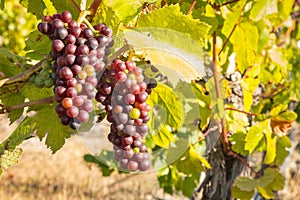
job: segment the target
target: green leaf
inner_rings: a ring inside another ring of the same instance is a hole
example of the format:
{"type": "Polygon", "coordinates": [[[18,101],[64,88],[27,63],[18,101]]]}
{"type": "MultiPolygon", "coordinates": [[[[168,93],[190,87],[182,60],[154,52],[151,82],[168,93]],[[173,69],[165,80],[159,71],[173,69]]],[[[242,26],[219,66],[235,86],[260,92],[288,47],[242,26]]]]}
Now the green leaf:
{"type": "Polygon", "coordinates": [[[243,95],[244,105],[244,110],[247,112],[249,112],[251,108],[253,102],[253,98],[252,93],[246,90],[243,90],[244,96],[243,95]]]}
{"type": "Polygon", "coordinates": [[[259,0],[254,3],[252,8],[250,14],[249,18],[253,20],[254,21],[258,21],[263,18],[271,14],[276,13],[278,12],[277,7],[277,1],[275,0],[259,0]]]}
{"type": "Polygon", "coordinates": [[[180,188],[182,191],[183,195],[188,196],[186,197],[191,197],[194,191],[194,190],[196,187],[200,177],[199,178],[200,173],[194,173],[196,174],[192,174],[194,175],[190,177],[185,177],[181,184],[181,188],[180,188]]]}
{"type": "Polygon", "coordinates": [[[246,134],[242,132],[236,132],[238,133],[234,133],[231,137],[230,135],[229,142],[230,140],[232,147],[231,145],[232,150],[244,156],[246,156],[250,153],[249,152],[245,150],[245,142],[246,134]]]}
{"type": "MultiPolygon", "coordinates": [[[[77,20],[78,17],[80,12],[76,7],[74,3],[76,3],[79,7],[80,5],[81,0],[72,0],[74,1],[66,0],[51,0],[58,13],[61,13],[66,10],[70,11],[74,20],[77,20]]],[[[92,1],[93,0],[87,0],[87,8],[88,8],[92,1]]]]}
{"type": "Polygon", "coordinates": [[[19,159],[22,154],[22,149],[18,148],[17,148],[13,150],[5,150],[3,154],[0,154],[0,166],[2,169],[6,169],[14,164],[18,162],[19,159]]]}
{"type": "MultiPolygon", "coordinates": [[[[0,9],[3,10],[5,6],[5,0],[0,0],[0,9]]],[[[0,169],[0,178],[1,176],[2,171],[0,169]]]]}
{"type": "Polygon", "coordinates": [[[266,187],[268,188],[259,187],[258,185],[257,189],[258,191],[264,198],[269,199],[274,199],[274,194],[272,190],[270,189],[272,188],[266,187]]]}
{"type": "Polygon", "coordinates": [[[276,116],[276,120],[281,120],[287,122],[292,122],[296,120],[297,118],[297,114],[295,112],[288,110],[286,110],[286,111],[282,113],[277,117],[276,116]]]}
{"type": "Polygon", "coordinates": [[[191,146],[190,147],[181,158],[177,163],[177,167],[179,171],[184,173],[187,174],[191,174],[195,172],[204,171],[205,171],[205,168],[210,168],[210,164],[201,156],[200,156],[194,148],[195,147],[191,146]]]}
{"type": "Polygon", "coordinates": [[[154,139],[155,144],[161,147],[166,148],[169,146],[173,139],[173,136],[169,129],[166,125],[160,125],[162,126],[158,127],[158,132],[153,133],[152,136],[153,141],[154,139]]]}
{"type": "Polygon", "coordinates": [[[43,0],[20,0],[20,2],[23,6],[27,8],[27,11],[35,15],[38,19],[42,19],[43,15],[43,12],[46,7],[46,6],[43,0]]]}
{"type": "Polygon", "coordinates": [[[230,39],[231,42],[233,46],[234,51],[236,54],[236,60],[238,69],[242,72],[243,72],[250,66],[255,62],[257,50],[258,38],[258,28],[253,25],[247,22],[242,23],[238,24],[230,39]]]}
{"type": "Polygon", "coordinates": [[[26,117],[19,125],[10,136],[8,139],[8,144],[6,145],[10,148],[8,149],[14,149],[19,145],[26,139],[30,137],[32,133],[36,130],[36,128],[35,124],[31,123],[31,122],[29,118],[30,117],[26,117]]]}
{"type": "Polygon", "coordinates": [[[282,136],[284,137],[278,137],[278,140],[276,146],[276,155],[275,164],[278,166],[280,166],[284,161],[286,157],[287,156],[289,155],[289,151],[286,149],[291,147],[291,143],[290,139],[286,136],[282,136]]]}
{"type": "Polygon", "coordinates": [[[65,139],[70,137],[71,135],[70,129],[66,126],[63,126],[60,121],[55,111],[55,104],[51,104],[53,105],[45,105],[41,106],[41,109],[32,117],[31,118],[32,123],[36,123],[37,128],[38,126],[37,134],[41,140],[47,133],[46,144],[52,151],[54,153],[61,148],[64,144],[65,143],[65,139]]]}
{"type": "MultiPolygon", "coordinates": [[[[156,106],[160,106],[164,111],[166,115],[166,117],[165,121],[160,122],[161,124],[164,123],[168,125],[177,129],[180,128],[184,120],[184,110],[181,101],[177,95],[175,94],[171,88],[163,84],[159,83],[155,89],[153,89],[153,90],[147,101],[148,104],[152,107],[156,106]]],[[[154,124],[152,121],[151,123],[152,127],[154,124]]],[[[154,130],[154,128],[151,129],[154,130]]]]}
{"type": "Polygon", "coordinates": [[[246,191],[242,190],[236,186],[234,186],[231,191],[233,197],[238,198],[236,199],[246,200],[250,200],[254,194],[254,190],[250,191],[246,191]]]}
{"type": "MultiPolygon", "coordinates": [[[[12,106],[17,105],[24,102],[25,98],[26,97],[22,94],[19,94],[9,93],[4,96],[1,97],[1,99],[2,103],[6,106],[12,106]]],[[[18,108],[20,109],[16,109],[11,112],[9,112],[8,117],[10,120],[10,124],[11,124],[22,116],[24,108],[18,108]]]]}
{"type": "Polygon", "coordinates": [[[102,2],[98,8],[95,16],[93,19],[93,23],[96,24],[103,22],[104,23],[113,30],[114,34],[117,34],[119,30],[121,23],[121,18],[120,20],[115,10],[109,5],[108,5],[105,0],[104,2],[102,2]]]}
{"type": "Polygon", "coordinates": [[[261,140],[262,140],[264,136],[263,131],[264,128],[262,124],[258,125],[252,126],[246,134],[246,138],[245,139],[246,143],[245,146],[245,150],[248,150],[251,155],[253,152],[257,147],[260,141],[261,140]]]}
{"type": "Polygon", "coordinates": [[[281,112],[285,111],[288,107],[288,105],[286,104],[280,104],[272,108],[272,110],[270,112],[270,116],[273,116],[271,117],[279,115],[281,112]]]}
{"type": "Polygon", "coordinates": [[[276,139],[277,137],[273,135],[271,131],[270,131],[266,133],[266,154],[264,158],[264,163],[266,164],[270,164],[274,162],[276,155],[276,139]]]}
{"type": "Polygon", "coordinates": [[[254,179],[253,179],[246,177],[238,177],[235,182],[235,184],[239,189],[243,191],[250,192],[254,191],[254,190],[257,186],[257,181],[254,179]]]}
{"type": "Polygon", "coordinates": [[[273,190],[283,190],[284,188],[285,180],[282,174],[276,169],[270,169],[273,171],[271,172],[275,174],[275,176],[274,180],[270,183],[268,187],[269,187],[273,190]]]}
{"type": "Polygon", "coordinates": [[[177,3],[176,5],[164,6],[163,8],[155,10],[147,14],[143,14],[138,18],[137,23],[137,27],[157,27],[171,29],[185,34],[191,37],[195,40],[200,44],[203,44],[204,39],[207,35],[209,30],[209,25],[199,20],[193,19],[191,15],[186,15],[180,12],[180,7],[177,3]]]}
{"type": "Polygon", "coordinates": [[[24,50],[27,51],[27,56],[33,59],[38,60],[43,59],[43,55],[48,53],[51,52],[51,40],[45,35],[36,30],[36,31],[31,32],[26,41],[26,46],[24,50]]]}
{"type": "MultiPolygon", "coordinates": [[[[26,61],[25,58],[22,57],[15,54],[14,54],[5,48],[1,47],[0,48],[0,72],[2,72],[5,76],[6,77],[10,77],[15,75],[21,72],[22,70],[23,69],[14,63],[19,63],[23,64],[27,62],[26,61]]],[[[2,77],[1,78],[2,80],[2,77]]]]}
{"type": "Polygon", "coordinates": [[[276,172],[275,174],[276,170],[275,169],[267,168],[268,169],[264,170],[264,174],[261,178],[257,179],[258,186],[262,187],[266,187],[271,183],[272,183],[276,176],[276,172]]]}

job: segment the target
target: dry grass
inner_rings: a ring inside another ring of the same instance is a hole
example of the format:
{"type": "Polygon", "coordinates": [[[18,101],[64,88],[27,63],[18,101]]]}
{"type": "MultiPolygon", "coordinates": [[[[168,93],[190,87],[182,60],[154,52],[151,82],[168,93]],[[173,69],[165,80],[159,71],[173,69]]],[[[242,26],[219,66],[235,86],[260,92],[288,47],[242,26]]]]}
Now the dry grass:
{"type": "MultiPolygon", "coordinates": [[[[176,196],[172,197],[168,195],[164,195],[159,186],[154,172],[141,174],[113,174],[109,177],[103,177],[97,166],[93,164],[86,163],[83,159],[84,154],[89,153],[78,136],[74,136],[67,140],[65,145],[56,154],[52,155],[50,150],[36,138],[25,141],[21,146],[24,151],[23,155],[17,164],[10,168],[4,173],[0,182],[0,199],[19,200],[27,199],[52,200],[66,200],[70,199],[74,200],[109,199],[114,200],[149,199],[185,199],[181,196],[176,196]]],[[[4,118],[0,123],[0,142],[4,140],[11,128],[7,127],[7,122],[4,118]]]]}
{"type": "MultiPolygon", "coordinates": [[[[160,189],[154,172],[142,174],[113,174],[109,177],[103,177],[99,169],[96,165],[86,163],[83,159],[83,155],[89,152],[78,135],[66,140],[66,144],[56,154],[52,155],[50,150],[36,138],[29,139],[20,146],[24,149],[24,153],[18,164],[10,168],[4,173],[0,182],[0,199],[19,200],[29,200],[33,199],[46,200],[90,200],[94,199],[123,200],[131,200],[138,199],[140,200],[163,199],[167,200],[186,199],[182,196],[172,196],[163,194],[162,189],[160,189]]],[[[295,160],[300,161],[300,155],[296,153],[292,159],[291,171],[287,172],[292,176],[285,189],[282,193],[282,199],[288,200],[296,199],[300,194],[300,175],[299,164],[297,165],[295,160]]],[[[0,142],[4,140],[11,131],[12,127],[7,126],[7,121],[5,118],[0,121],[0,142]]]]}

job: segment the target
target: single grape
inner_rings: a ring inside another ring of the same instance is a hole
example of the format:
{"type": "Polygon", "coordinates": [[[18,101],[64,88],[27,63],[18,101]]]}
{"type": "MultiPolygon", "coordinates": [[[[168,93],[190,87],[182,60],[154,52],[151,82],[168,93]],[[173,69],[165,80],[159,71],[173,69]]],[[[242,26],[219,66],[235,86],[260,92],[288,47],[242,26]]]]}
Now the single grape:
{"type": "Polygon", "coordinates": [[[141,113],[139,109],[135,108],[134,108],[130,111],[129,115],[131,119],[138,119],[140,117],[141,113]]]}

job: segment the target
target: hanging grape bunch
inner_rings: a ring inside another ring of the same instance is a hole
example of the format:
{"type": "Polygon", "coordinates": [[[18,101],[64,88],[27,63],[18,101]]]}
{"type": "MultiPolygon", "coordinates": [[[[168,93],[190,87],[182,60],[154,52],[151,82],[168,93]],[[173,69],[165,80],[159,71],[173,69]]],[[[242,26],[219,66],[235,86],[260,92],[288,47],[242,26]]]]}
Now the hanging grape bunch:
{"type": "Polygon", "coordinates": [[[150,85],[145,82],[145,77],[142,69],[137,66],[135,62],[129,61],[124,62],[120,60],[115,60],[105,71],[98,84],[97,89],[96,100],[104,105],[107,113],[107,120],[111,123],[110,130],[108,137],[109,141],[113,143],[114,146],[115,158],[119,163],[121,168],[127,170],[134,171],[138,170],[145,171],[150,167],[149,155],[146,151],[146,147],[143,143],[143,139],[148,132],[148,127],[147,123],[150,119],[149,115],[150,107],[146,102],[152,88],[156,86],[152,81],[150,85]]]}
{"type": "Polygon", "coordinates": [[[54,78],[54,92],[57,103],[56,111],[60,120],[63,125],[68,125],[73,129],[79,128],[80,124],[89,121],[89,113],[93,111],[94,106],[93,101],[96,95],[95,87],[97,86],[97,75],[105,70],[105,66],[107,62],[107,57],[110,52],[110,48],[113,44],[112,35],[112,30],[103,23],[98,24],[92,28],[88,28],[86,24],[82,23],[78,23],[72,19],[72,15],[69,11],[65,11],[60,14],[55,14],[52,16],[45,16],[43,22],[39,23],[38,30],[42,33],[47,35],[52,41],[52,50],[51,55],[54,61],[52,64],[52,70],[55,75],[54,78]]]}

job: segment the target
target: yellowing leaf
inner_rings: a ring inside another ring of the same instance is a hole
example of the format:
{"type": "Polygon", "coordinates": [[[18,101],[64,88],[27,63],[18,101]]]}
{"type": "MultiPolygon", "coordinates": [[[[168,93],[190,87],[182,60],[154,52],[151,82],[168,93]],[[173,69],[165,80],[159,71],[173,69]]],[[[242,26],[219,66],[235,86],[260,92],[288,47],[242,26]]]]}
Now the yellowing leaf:
{"type": "Polygon", "coordinates": [[[275,0],[257,0],[253,5],[249,18],[255,21],[259,21],[260,20],[268,15],[278,12],[277,7],[277,1],[275,0]]]}
{"type": "Polygon", "coordinates": [[[163,8],[155,10],[150,13],[146,14],[142,14],[138,19],[137,24],[138,27],[157,27],[170,29],[189,35],[194,39],[201,44],[203,44],[204,39],[206,36],[210,27],[205,23],[199,20],[193,19],[191,15],[186,15],[180,12],[180,8],[179,3],[175,5],[165,6],[163,8]]]}

